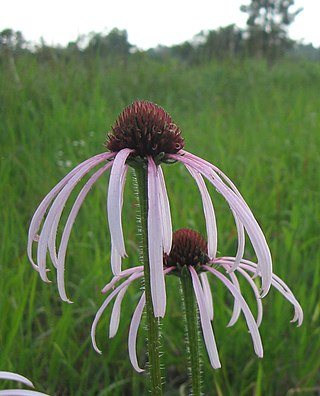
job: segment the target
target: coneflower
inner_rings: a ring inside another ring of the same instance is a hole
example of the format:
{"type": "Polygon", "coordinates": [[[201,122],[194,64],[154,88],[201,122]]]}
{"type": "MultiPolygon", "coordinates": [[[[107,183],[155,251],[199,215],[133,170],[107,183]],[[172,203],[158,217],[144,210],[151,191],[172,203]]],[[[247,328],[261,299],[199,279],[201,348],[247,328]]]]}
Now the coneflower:
{"type": "Polygon", "coordinates": [[[214,165],[184,150],[184,143],[180,129],[165,110],[154,103],[138,100],[124,109],[108,134],[106,146],[108,151],[97,155],[81,163],[62,179],[41,202],[31,221],[28,238],[28,255],[33,267],[37,270],[44,281],[48,282],[46,258],[48,252],[57,271],[58,290],[62,300],[70,302],[65,291],[64,275],[66,251],[73,224],[80,208],[90,189],[105,172],[110,169],[110,175],[107,202],[107,211],[111,240],[111,268],[115,276],[121,274],[121,260],[127,256],[122,226],[123,193],[129,165],[134,169],[138,193],[141,245],[141,258],[143,270],[148,329],[148,349],[152,383],[152,391],[154,395],[162,395],[159,356],[159,339],[158,318],[164,317],[166,308],[166,296],[163,266],[163,255],[170,255],[172,243],[172,227],[169,201],[162,169],[163,164],[175,162],[182,163],[194,179],[199,189],[203,206],[208,240],[206,254],[210,260],[215,260],[217,249],[217,228],[213,204],[207,189],[204,178],[225,198],[234,216],[238,237],[237,254],[229,271],[235,271],[240,265],[244,251],[246,231],[254,249],[258,260],[255,273],[262,278],[261,296],[266,295],[272,283],[272,268],[271,255],[265,238],[249,207],[233,183],[214,165]],[[87,181],[78,195],[71,209],[62,234],[59,247],[56,246],[57,232],[63,210],[70,195],[81,179],[95,167],[100,167],[87,181]],[[37,242],[37,260],[33,259],[33,243],[37,242]]]}
{"type": "Polygon", "coordinates": [[[238,234],[238,251],[232,270],[236,269],[243,255],[246,229],[258,259],[257,271],[262,275],[262,296],[270,289],[272,268],[270,252],[264,236],[250,209],[232,182],[214,165],[184,150],[184,142],[180,131],[167,112],[157,105],[150,102],[138,100],[122,112],[108,136],[106,146],[109,151],[97,155],[79,164],[58,183],[43,200],[37,209],[31,221],[28,238],[28,255],[31,262],[44,281],[48,281],[46,259],[48,251],[57,272],[58,289],[62,300],[69,301],[65,290],[64,275],[66,251],[73,224],[80,208],[90,189],[107,170],[111,169],[107,201],[107,210],[112,244],[111,267],[115,275],[121,272],[121,259],[126,257],[126,252],[121,219],[124,186],[129,165],[136,167],[142,166],[146,168],[148,201],[148,235],[152,298],[155,317],[162,317],[165,312],[165,290],[162,269],[162,254],[170,252],[172,237],[172,229],[169,202],[161,165],[175,160],[184,164],[196,182],[200,191],[205,215],[208,243],[208,257],[214,260],[217,249],[217,233],[215,215],[213,205],[204,181],[203,176],[222,194],[228,203],[234,216],[238,234]],[[59,248],[56,247],[57,230],[64,207],[71,193],[84,176],[95,167],[100,167],[87,181],[78,195],[70,212],[63,231],[59,248]],[[37,242],[37,259],[33,259],[33,243],[37,242]]]}
{"type": "MultiPolygon", "coordinates": [[[[255,352],[259,357],[263,357],[263,349],[258,327],[262,320],[262,305],[258,287],[252,278],[252,274],[257,274],[257,264],[242,258],[238,264],[236,257],[217,257],[211,260],[207,253],[207,242],[198,232],[188,229],[180,229],[173,234],[172,248],[169,254],[164,254],[162,262],[163,266],[162,271],[163,275],[175,275],[181,279],[188,277],[192,286],[190,294],[194,294],[199,314],[203,337],[211,364],[213,368],[220,368],[220,361],[211,323],[214,317],[214,311],[210,283],[216,280],[221,281],[234,297],[234,304],[232,316],[227,326],[233,326],[238,319],[241,312],[243,312],[252,339],[255,352]],[[255,319],[240,289],[237,276],[238,274],[248,282],[254,293],[257,305],[257,315],[255,319]],[[230,270],[237,264],[235,271],[230,270]],[[209,275],[214,275],[210,280],[209,275]]],[[[109,334],[110,338],[116,334],[119,323],[121,304],[128,287],[136,280],[142,278],[144,274],[143,266],[138,266],[123,271],[112,279],[101,292],[109,294],[97,313],[93,323],[91,332],[93,345],[97,352],[100,352],[95,340],[96,328],[103,313],[109,304],[115,299],[111,316],[109,334]]],[[[138,365],[136,353],[136,339],[145,303],[145,296],[143,292],[134,312],[130,326],[128,344],[129,354],[131,362],[137,372],[143,371],[138,365]]],[[[298,322],[298,326],[302,325],[303,317],[302,308],[290,289],[278,276],[271,273],[271,283],[294,307],[294,316],[291,322],[298,322]]],[[[197,320],[197,314],[192,317],[186,320],[197,320]]],[[[263,278],[258,271],[258,278],[263,278]]]]}

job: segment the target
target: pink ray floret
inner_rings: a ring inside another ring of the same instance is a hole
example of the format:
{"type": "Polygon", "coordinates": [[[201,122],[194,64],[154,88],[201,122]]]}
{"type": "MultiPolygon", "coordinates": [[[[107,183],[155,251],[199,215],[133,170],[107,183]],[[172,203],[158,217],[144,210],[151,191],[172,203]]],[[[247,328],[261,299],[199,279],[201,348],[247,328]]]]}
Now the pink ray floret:
{"type": "MultiPolygon", "coordinates": [[[[19,382],[31,388],[35,388],[33,384],[30,380],[23,376],[19,374],[14,373],[5,371],[0,371],[0,380],[5,380],[19,382]]],[[[0,390],[0,395],[5,396],[49,396],[49,395],[39,392],[33,390],[15,389],[7,389],[5,390],[0,390]]]]}
{"type": "MultiPolygon", "coordinates": [[[[65,289],[65,265],[69,239],[77,215],[88,193],[98,180],[110,169],[110,175],[107,199],[107,214],[110,232],[111,246],[111,269],[115,276],[122,273],[122,261],[127,256],[122,219],[124,190],[129,168],[143,167],[147,170],[148,244],[148,255],[150,270],[150,284],[153,308],[156,317],[163,317],[166,309],[166,294],[162,263],[162,255],[169,255],[172,247],[172,225],[169,200],[162,167],[171,162],[179,162],[185,166],[198,186],[202,203],[207,235],[207,255],[210,260],[215,260],[218,248],[217,224],[213,202],[205,183],[211,184],[225,199],[233,215],[237,232],[238,246],[232,265],[227,265],[233,287],[238,288],[235,278],[231,273],[240,268],[245,248],[246,233],[254,249],[257,259],[255,274],[261,278],[261,297],[266,295],[272,284],[272,263],[270,251],[264,235],[258,223],[246,202],[231,180],[216,166],[184,150],[184,141],[181,135],[181,131],[166,111],[159,106],[150,102],[136,100],[121,113],[108,136],[106,147],[109,151],[95,156],[81,163],[68,173],[49,193],[40,204],[31,221],[28,238],[28,257],[33,266],[39,273],[42,280],[49,282],[47,261],[48,255],[56,269],[58,289],[61,299],[70,302],[65,289]],[[66,223],[62,225],[63,213],[77,186],[84,178],[88,179],[77,196],[67,218],[66,223]],[[58,245],[60,227],[62,234],[58,245]]],[[[230,325],[235,322],[240,313],[240,301],[236,298],[230,325]]],[[[210,290],[203,277],[204,297],[207,302],[210,290]]],[[[112,329],[116,328],[117,316],[115,311],[112,329]]],[[[208,307],[209,318],[213,317],[213,307],[208,307]]],[[[255,286],[251,283],[254,293],[258,292],[255,286]]]]}
{"type": "MultiPolygon", "coordinates": [[[[172,249],[169,255],[164,254],[162,271],[164,277],[171,274],[175,274],[179,277],[183,267],[187,268],[190,274],[197,303],[204,342],[208,353],[209,360],[213,368],[219,368],[221,365],[217,346],[214,335],[212,324],[214,313],[212,293],[210,283],[216,279],[226,287],[234,298],[234,305],[231,318],[227,326],[234,326],[242,312],[246,321],[256,355],[261,358],[263,357],[263,348],[259,328],[263,314],[261,298],[257,285],[250,275],[257,273],[257,264],[242,258],[234,271],[230,271],[238,257],[217,257],[211,261],[207,254],[207,244],[200,234],[192,230],[184,229],[176,231],[173,235],[172,249]],[[237,276],[239,273],[249,284],[255,297],[257,305],[257,317],[255,318],[241,291],[237,276]]],[[[95,349],[101,353],[96,344],[96,329],[99,321],[110,303],[115,299],[110,322],[110,336],[114,336],[118,329],[121,312],[121,303],[127,290],[133,282],[143,277],[143,266],[138,266],[123,271],[112,279],[103,289],[103,293],[110,293],[98,311],[92,326],[92,342],[95,349]]],[[[133,314],[129,330],[128,341],[129,358],[134,369],[138,372],[145,370],[139,366],[136,346],[138,330],[140,325],[145,304],[145,295],[143,291],[133,314]]],[[[303,312],[300,305],[287,285],[278,277],[272,273],[271,278],[271,284],[293,305],[294,311],[293,321],[297,321],[299,327],[303,320],[303,312]]],[[[261,274],[256,277],[262,279],[261,274]]]]}

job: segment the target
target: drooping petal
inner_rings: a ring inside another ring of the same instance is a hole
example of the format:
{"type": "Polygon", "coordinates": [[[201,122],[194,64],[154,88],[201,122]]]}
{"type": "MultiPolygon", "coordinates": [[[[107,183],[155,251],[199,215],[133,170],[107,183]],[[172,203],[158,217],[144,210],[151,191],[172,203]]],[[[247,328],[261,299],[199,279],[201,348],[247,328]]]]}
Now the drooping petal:
{"type": "Polygon", "coordinates": [[[263,313],[263,307],[259,291],[255,283],[252,279],[242,268],[238,267],[237,270],[242,276],[246,278],[246,279],[250,285],[255,295],[257,305],[258,313],[256,321],[258,327],[259,327],[262,321],[263,313]]]}
{"type": "Polygon", "coordinates": [[[221,366],[213,332],[208,311],[204,294],[197,274],[195,270],[192,266],[188,266],[191,274],[193,286],[199,310],[201,326],[202,328],[204,339],[210,362],[213,368],[220,368],[221,366]]]}
{"type": "Polygon", "coordinates": [[[121,303],[129,285],[128,285],[120,291],[117,296],[113,307],[110,320],[109,331],[109,338],[113,338],[116,334],[118,330],[120,319],[121,303]]]}
{"type": "Polygon", "coordinates": [[[0,371],[0,379],[5,380],[10,380],[20,382],[32,388],[34,388],[34,386],[32,382],[30,380],[23,376],[22,375],[6,371],[0,371]]]}
{"type": "Polygon", "coordinates": [[[241,194],[235,185],[228,176],[223,173],[220,169],[213,164],[191,153],[181,149],[180,154],[184,156],[186,156],[185,155],[196,162],[198,162],[207,166],[224,180],[237,195],[243,199],[242,195],[241,194]]]}
{"type": "Polygon", "coordinates": [[[119,254],[114,242],[113,241],[112,236],[111,239],[111,254],[110,259],[112,272],[114,275],[118,275],[121,271],[122,259],[121,255],[119,254]]]}
{"type": "Polygon", "coordinates": [[[123,185],[127,169],[126,161],[128,157],[133,150],[129,149],[120,150],[115,157],[110,175],[107,202],[107,209],[110,233],[111,233],[111,238],[117,250],[121,257],[125,257],[126,255],[122,227],[121,217],[123,197],[123,185]]]}
{"type": "Polygon", "coordinates": [[[214,315],[214,311],[212,295],[210,285],[208,280],[207,275],[205,272],[201,272],[203,273],[200,273],[200,277],[204,294],[206,300],[206,304],[208,312],[209,317],[212,322],[214,315]]]}
{"type": "Polygon", "coordinates": [[[73,225],[77,215],[85,198],[93,185],[104,172],[112,166],[112,161],[102,167],[96,172],[91,176],[82,189],[76,199],[70,212],[64,228],[58,253],[57,274],[57,281],[58,289],[61,299],[64,301],[70,302],[66,294],[65,287],[64,278],[65,260],[68,243],[73,225]]]}
{"type": "Polygon", "coordinates": [[[9,390],[0,390],[0,396],[50,396],[47,394],[45,394],[41,392],[31,390],[15,389],[11,389],[9,390]]]}
{"type": "Polygon", "coordinates": [[[128,285],[129,285],[135,280],[142,277],[143,276],[143,272],[139,272],[133,274],[125,281],[120,285],[108,296],[99,309],[96,314],[91,328],[91,337],[93,348],[100,354],[102,353],[100,349],[97,347],[95,335],[96,333],[96,328],[99,321],[102,315],[109,304],[116,295],[124,288],[128,285]]]}
{"type": "MultiPolygon", "coordinates": [[[[114,275],[118,275],[121,271],[122,257],[120,253],[118,251],[111,235],[111,268],[114,275]]],[[[123,174],[120,181],[121,185],[120,195],[121,201],[121,210],[122,212],[123,202],[123,197],[126,178],[128,166],[126,165],[125,165],[123,174]]]]}
{"type": "Polygon", "coordinates": [[[163,173],[161,166],[158,166],[158,179],[159,187],[158,185],[159,197],[159,202],[160,214],[162,229],[162,233],[163,249],[164,253],[169,254],[171,249],[172,243],[172,223],[171,219],[170,206],[168,197],[164,178],[163,173]]]}
{"type": "Polygon", "coordinates": [[[143,372],[144,370],[139,367],[137,358],[136,349],[137,332],[140,324],[143,311],[145,304],[145,294],[144,291],[137,305],[135,310],[131,321],[129,330],[128,343],[129,357],[132,365],[137,372],[143,372]]]}
{"type": "Polygon", "coordinates": [[[199,165],[201,170],[207,167],[206,171],[211,170],[211,175],[208,171],[208,179],[225,198],[231,208],[233,213],[237,214],[238,218],[245,227],[258,259],[257,274],[258,276],[261,270],[262,282],[261,296],[264,297],[268,292],[271,286],[272,264],[271,254],[263,233],[252,213],[249,207],[238,190],[229,178],[221,172],[218,168],[204,160],[189,153],[184,154],[189,158],[191,157],[199,165]],[[219,176],[220,174],[227,182],[231,188],[224,184],[224,183],[219,176]]]}
{"type": "MultiPolygon", "coordinates": [[[[240,315],[241,311],[241,307],[238,300],[235,297],[234,302],[233,311],[232,316],[228,324],[227,323],[227,327],[232,327],[237,321],[240,315]]],[[[237,278],[235,274],[231,272],[231,273],[228,274],[234,286],[234,287],[238,289],[239,293],[241,293],[240,286],[237,278]]]]}
{"type": "Polygon", "coordinates": [[[233,266],[229,269],[229,273],[235,271],[238,267],[243,256],[245,247],[245,238],[244,227],[240,220],[239,219],[236,213],[235,214],[233,210],[233,214],[235,221],[237,230],[238,240],[238,246],[236,255],[233,266]]]}
{"type": "Polygon", "coordinates": [[[163,255],[161,231],[161,224],[159,208],[159,193],[158,189],[159,185],[157,168],[152,158],[148,156],[148,244],[149,254],[150,276],[150,281],[152,300],[155,317],[164,317],[166,306],[166,295],[163,268],[163,255]]]}
{"type": "Polygon", "coordinates": [[[223,195],[232,210],[232,212],[236,214],[246,230],[256,253],[258,260],[257,275],[261,272],[262,284],[261,297],[265,296],[269,290],[271,285],[272,269],[272,263],[271,254],[264,235],[262,231],[248,206],[239,193],[235,192],[227,186],[205,161],[184,151],[184,155],[175,154],[167,155],[167,157],[181,162],[184,164],[189,166],[203,175],[212,183],[219,193],[223,195]]]}
{"type": "MultiPolygon", "coordinates": [[[[257,306],[257,310],[258,312],[256,322],[258,327],[260,326],[262,319],[263,315],[263,311],[262,300],[259,293],[258,287],[248,273],[246,272],[241,268],[242,264],[240,263],[241,264],[237,266],[237,272],[238,272],[247,280],[253,291],[255,295],[257,306]]],[[[235,258],[232,258],[232,260],[226,260],[223,258],[218,258],[215,262],[211,262],[223,266],[226,270],[229,275],[230,272],[230,268],[234,267],[233,261],[235,261],[235,258]]]]}
{"type": "MultiPolygon", "coordinates": [[[[62,212],[67,201],[72,191],[82,178],[86,174],[94,167],[101,162],[106,160],[102,158],[102,160],[89,163],[84,167],[83,167],[76,173],[74,175],[62,189],[53,203],[49,211],[40,236],[39,242],[39,246],[41,245],[42,241],[46,243],[48,247],[51,259],[54,265],[57,266],[58,262],[56,251],[56,239],[58,226],[62,212]],[[45,235],[47,237],[42,237],[45,235]]],[[[38,254],[40,249],[38,248],[38,254]]]]}
{"type": "Polygon", "coordinates": [[[28,242],[27,251],[29,260],[35,269],[38,271],[38,265],[34,261],[32,255],[32,246],[34,241],[38,241],[39,237],[38,232],[43,219],[46,212],[51,203],[56,196],[69,181],[72,177],[84,167],[93,162],[97,164],[101,162],[100,160],[108,160],[115,154],[111,153],[102,153],[91,158],[83,162],[77,166],[62,179],[47,195],[40,204],[34,214],[31,220],[28,233],[28,242]]]}
{"type": "Polygon", "coordinates": [[[217,250],[217,232],[216,219],[212,201],[204,181],[201,175],[190,166],[186,165],[187,169],[197,183],[201,195],[206,224],[208,244],[208,255],[210,259],[215,258],[217,250]]]}
{"type": "Polygon", "coordinates": [[[233,284],[232,282],[228,280],[225,276],[215,269],[207,265],[204,265],[204,268],[215,275],[229,290],[238,301],[244,314],[253,342],[255,353],[260,357],[263,357],[263,349],[260,335],[258,327],[250,310],[245,300],[237,288],[233,284]]]}
{"type": "MultiPolygon", "coordinates": [[[[303,319],[303,311],[300,304],[295,297],[291,290],[283,280],[276,275],[274,273],[272,276],[272,285],[294,306],[294,318],[290,322],[294,322],[298,321],[298,326],[301,326],[303,319]]],[[[254,263],[248,260],[242,260],[240,267],[251,272],[255,273],[257,264],[254,263]]],[[[230,259],[232,258],[227,258],[230,259]]]]}
{"type": "Polygon", "coordinates": [[[105,156],[100,156],[99,159],[92,160],[82,167],[76,172],[62,189],[54,201],[49,211],[42,228],[39,240],[37,254],[37,258],[40,276],[44,281],[48,282],[46,274],[46,254],[48,245],[51,244],[50,252],[52,261],[57,265],[57,256],[52,253],[56,250],[53,246],[56,236],[58,223],[67,200],[71,193],[82,177],[98,164],[106,160],[105,156]]]}
{"type": "Polygon", "coordinates": [[[142,272],[143,270],[143,266],[139,266],[135,267],[132,267],[122,271],[122,272],[112,278],[112,279],[109,283],[105,285],[101,292],[103,293],[101,294],[105,294],[110,290],[115,287],[116,283],[120,281],[123,278],[133,274],[133,273],[142,272]]]}

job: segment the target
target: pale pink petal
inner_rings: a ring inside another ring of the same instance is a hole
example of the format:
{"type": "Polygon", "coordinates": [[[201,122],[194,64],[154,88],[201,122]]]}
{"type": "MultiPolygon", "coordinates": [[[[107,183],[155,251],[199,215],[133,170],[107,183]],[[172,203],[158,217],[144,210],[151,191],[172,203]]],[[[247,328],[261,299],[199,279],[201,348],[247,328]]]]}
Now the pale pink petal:
{"type": "Polygon", "coordinates": [[[108,296],[99,309],[96,314],[91,328],[91,336],[93,348],[99,353],[101,354],[101,350],[97,347],[95,335],[96,333],[96,328],[99,321],[102,315],[109,304],[116,295],[124,288],[135,280],[142,277],[143,276],[143,272],[138,272],[140,273],[135,273],[133,274],[125,281],[120,285],[108,296]]]}
{"type": "Polygon", "coordinates": [[[131,321],[129,330],[128,343],[129,357],[132,365],[137,372],[143,372],[144,370],[140,368],[138,363],[136,351],[136,345],[137,335],[138,329],[140,324],[143,311],[145,304],[145,294],[144,291],[137,305],[135,310],[131,321]]]}
{"type": "Polygon", "coordinates": [[[213,332],[208,311],[204,294],[199,280],[198,275],[193,267],[189,265],[189,269],[191,274],[193,286],[199,310],[201,326],[202,328],[204,339],[210,362],[213,368],[220,368],[221,366],[219,359],[218,353],[213,332]]]}
{"type": "Polygon", "coordinates": [[[157,168],[152,158],[148,156],[148,244],[149,254],[150,276],[151,293],[154,312],[155,317],[164,317],[166,306],[166,295],[163,268],[163,256],[161,232],[161,224],[159,208],[158,175],[157,168]]]}
{"type": "MultiPolygon", "coordinates": [[[[49,211],[44,223],[39,240],[37,254],[37,258],[40,276],[43,280],[48,282],[46,274],[46,254],[48,245],[51,244],[50,252],[52,253],[56,249],[52,247],[56,237],[58,223],[67,200],[71,193],[82,177],[98,164],[106,160],[105,156],[101,156],[97,159],[88,161],[87,164],[79,169],[62,189],[54,201],[49,211]]],[[[54,263],[57,264],[57,258],[55,254],[50,257],[54,263]]]]}
{"type": "Polygon", "coordinates": [[[184,155],[175,154],[168,155],[168,158],[174,159],[181,162],[197,171],[207,178],[224,197],[232,210],[237,216],[246,229],[258,259],[257,275],[261,270],[262,285],[261,296],[265,296],[269,290],[271,285],[272,269],[272,261],[270,251],[262,231],[248,206],[243,199],[241,195],[229,188],[204,160],[184,152],[184,155]]]}
{"type": "Polygon", "coordinates": [[[57,266],[56,244],[55,244],[58,225],[60,220],[61,215],[67,200],[76,185],[81,179],[92,167],[96,166],[96,163],[92,163],[87,165],[77,172],[69,181],[61,191],[56,198],[53,203],[48,213],[47,217],[45,221],[40,235],[38,249],[38,263],[39,267],[40,275],[42,274],[41,268],[45,265],[45,260],[47,249],[48,247],[53,264],[57,266]]]}
{"type": "Polygon", "coordinates": [[[283,284],[282,284],[277,281],[275,277],[273,278],[272,285],[293,305],[294,309],[294,316],[292,320],[291,319],[291,323],[298,321],[298,328],[302,324],[304,316],[301,306],[294,296],[292,292],[284,289],[283,284]]]}
{"type": "Polygon", "coordinates": [[[158,166],[158,179],[159,187],[158,185],[159,197],[159,202],[160,214],[162,229],[163,252],[169,254],[171,250],[172,240],[172,224],[171,219],[170,206],[168,197],[164,178],[161,166],[158,166]]]}
{"type": "MultiPolygon", "coordinates": [[[[232,327],[237,321],[240,315],[241,311],[241,305],[240,305],[238,300],[235,298],[234,300],[234,304],[232,316],[228,324],[227,323],[227,327],[232,327]]],[[[228,274],[235,288],[241,293],[240,286],[237,278],[235,274],[231,272],[231,273],[228,274]]]]}
{"type": "Polygon", "coordinates": [[[30,380],[23,376],[15,373],[4,371],[0,371],[0,379],[5,380],[10,380],[20,382],[32,388],[34,388],[34,386],[32,382],[30,380]]]}
{"type": "Polygon", "coordinates": [[[190,166],[186,165],[187,169],[196,182],[198,186],[201,195],[206,224],[208,245],[208,255],[210,259],[215,258],[217,250],[217,232],[216,219],[212,201],[204,181],[202,177],[198,171],[196,171],[190,166]]]}
{"type": "MultiPolygon", "coordinates": [[[[290,289],[284,281],[276,275],[274,273],[272,276],[272,285],[294,306],[294,318],[290,322],[294,322],[298,321],[298,327],[302,325],[303,319],[303,311],[299,303],[290,289]]],[[[242,260],[242,263],[239,265],[244,269],[254,273],[256,272],[256,264],[248,260],[242,260]]]]}
{"type": "Polygon", "coordinates": [[[236,256],[234,262],[232,266],[229,270],[229,272],[232,272],[236,270],[239,265],[241,260],[243,257],[245,246],[245,236],[244,227],[240,220],[239,220],[237,215],[236,215],[233,210],[233,214],[235,221],[237,230],[238,240],[238,246],[236,256]]]}
{"type": "Polygon", "coordinates": [[[196,162],[199,162],[200,164],[204,164],[210,168],[215,173],[222,177],[225,181],[236,194],[243,199],[242,195],[241,194],[235,185],[230,179],[227,175],[226,175],[217,167],[213,164],[191,153],[184,150],[180,150],[180,154],[184,156],[185,155],[187,156],[196,162]]]}
{"type": "Polygon", "coordinates": [[[176,266],[172,266],[170,267],[166,267],[168,268],[164,269],[163,273],[165,274],[163,275],[166,275],[171,272],[175,270],[176,270],[176,266]]]}
{"type": "Polygon", "coordinates": [[[112,272],[114,275],[118,275],[121,271],[122,259],[121,255],[119,254],[114,242],[113,241],[112,236],[111,239],[111,255],[110,259],[112,272]]]}
{"type": "Polygon", "coordinates": [[[207,308],[209,317],[212,322],[214,315],[214,313],[213,302],[211,290],[209,282],[207,277],[207,273],[203,272],[201,274],[200,272],[200,277],[201,281],[207,308]]]}
{"type": "MultiPolygon", "coordinates": [[[[217,168],[211,164],[193,155],[190,155],[202,170],[208,165],[207,171],[208,175],[203,174],[208,178],[220,193],[224,196],[231,208],[233,213],[237,214],[238,218],[245,227],[252,244],[256,253],[258,259],[257,276],[261,270],[262,280],[262,284],[261,297],[265,296],[269,290],[271,285],[272,265],[272,261],[270,251],[264,235],[252,213],[249,207],[233,183],[217,168]],[[231,187],[231,191],[223,182],[216,172],[217,170],[227,181],[231,187]],[[209,171],[208,173],[208,168],[211,169],[211,176],[209,171]]],[[[185,154],[188,158],[190,153],[185,154]]]]}
{"type": "Polygon", "coordinates": [[[129,149],[123,149],[117,153],[116,157],[115,157],[110,175],[108,192],[107,207],[109,226],[112,240],[117,250],[121,257],[125,257],[126,255],[122,227],[121,214],[122,210],[123,194],[123,185],[127,169],[126,161],[128,157],[133,150],[129,149]]]}
{"type": "MultiPolygon", "coordinates": [[[[262,320],[263,314],[263,308],[261,299],[257,285],[255,283],[251,277],[242,269],[242,265],[240,262],[240,264],[237,268],[237,272],[239,272],[242,276],[246,278],[246,279],[250,285],[255,295],[256,299],[258,313],[256,321],[258,328],[260,325],[262,320]]],[[[220,258],[215,262],[222,266],[226,269],[228,274],[230,272],[230,268],[233,267],[233,261],[236,259],[229,260],[229,261],[222,258],[220,258]]]]}
{"type": "Polygon", "coordinates": [[[262,321],[263,315],[263,308],[262,301],[260,296],[259,291],[255,283],[252,279],[242,268],[238,267],[237,270],[242,276],[244,276],[250,285],[255,295],[257,305],[258,313],[256,321],[258,327],[259,327],[262,321]]]}
{"type": "Polygon", "coordinates": [[[31,390],[16,389],[12,389],[10,390],[0,390],[0,396],[49,396],[48,394],[44,394],[44,393],[31,390]]]}
{"type": "MultiPolygon", "coordinates": [[[[111,236],[111,268],[114,275],[118,275],[121,271],[122,257],[119,253],[113,240],[112,235],[111,236]]],[[[126,178],[128,167],[126,164],[120,181],[121,185],[120,195],[121,199],[121,210],[122,212],[123,202],[123,197],[126,178]]]]}
{"type": "Polygon", "coordinates": [[[209,265],[204,265],[204,268],[215,275],[218,279],[222,281],[224,284],[238,301],[244,314],[248,327],[253,341],[254,349],[256,353],[259,357],[263,357],[263,349],[261,339],[259,332],[258,327],[250,310],[245,300],[239,291],[225,276],[215,269],[208,266],[209,265]]]}
{"type": "Polygon", "coordinates": [[[135,267],[132,267],[122,271],[119,275],[113,277],[111,281],[105,286],[104,287],[101,292],[104,294],[106,293],[114,287],[116,283],[125,277],[126,277],[135,273],[143,271],[143,266],[139,266],[135,267]]]}
{"type": "Polygon", "coordinates": [[[124,296],[126,292],[129,285],[128,285],[120,291],[117,296],[114,304],[113,307],[110,320],[109,331],[109,338],[113,338],[116,334],[118,330],[120,320],[121,304],[124,296]]]}
{"type": "Polygon", "coordinates": [[[70,212],[64,228],[58,253],[57,275],[57,279],[58,289],[61,299],[64,301],[70,302],[66,294],[65,287],[64,278],[65,260],[67,247],[73,224],[84,200],[93,185],[104,172],[112,166],[112,162],[109,163],[100,168],[97,172],[94,173],[86,183],[80,192],[76,199],[70,212]]]}
{"type": "Polygon", "coordinates": [[[43,220],[45,214],[48,208],[55,197],[74,175],[76,173],[84,167],[89,163],[97,161],[100,162],[101,157],[106,160],[112,157],[115,153],[102,153],[91,158],[83,162],[77,166],[62,179],[47,195],[40,204],[34,214],[29,227],[28,238],[28,248],[27,246],[28,257],[31,263],[36,270],[38,270],[38,265],[33,261],[32,252],[32,246],[34,241],[38,241],[39,239],[38,231],[43,220]]]}

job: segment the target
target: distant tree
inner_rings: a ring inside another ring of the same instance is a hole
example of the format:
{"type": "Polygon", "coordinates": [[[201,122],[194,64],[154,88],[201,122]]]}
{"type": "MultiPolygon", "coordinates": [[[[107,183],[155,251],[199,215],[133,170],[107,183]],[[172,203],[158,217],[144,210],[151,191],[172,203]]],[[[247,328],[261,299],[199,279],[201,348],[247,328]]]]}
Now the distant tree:
{"type": "Polygon", "coordinates": [[[8,66],[11,71],[14,80],[17,86],[20,86],[20,78],[17,69],[15,59],[15,55],[20,53],[25,50],[26,42],[21,32],[19,31],[15,31],[11,29],[5,29],[0,32],[0,60],[4,60],[8,65],[8,66]]]}
{"type": "Polygon", "coordinates": [[[207,38],[205,42],[202,46],[207,55],[210,59],[214,58],[215,59],[222,60],[227,58],[231,58],[240,53],[242,42],[242,33],[234,24],[222,27],[217,30],[209,31],[207,38]]]}
{"type": "Polygon", "coordinates": [[[242,31],[233,24],[225,27],[222,27],[217,30],[211,30],[207,32],[201,32],[194,38],[195,42],[194,46],[197,54],[196,58],[198,62],[208,61],[212,59],[220,60],[229,59],[239,55],[243,46],[243,42],[242,31]]]}
{"type": "Polygon", "coordinates": [[[101,33],[94,33],[90,39],[85,51],[87,53],[93,54],[101,56],[112,56],[118,58],[126,58],[129,54],[133,46],[128,42],[128,36],[126,30],[121,30],[114,28],[109,34],[105,35],[101,33]]]}
{"type": "Polygon", "coordinates": [[[5,29],[0,32],[0,52],[1,54],[11,52],[11,53],[20,51],[24,49],[26,44],[26,41],[20,31],[15,31],[11,29],[5,29]]]}
{"type": "Polygon", "coordinates": [[[177,58],[185,63],[190,64],[188,63],[193,63],[195,52],[195,47],[188,41],[183,42],[183,43],[171,46],[170,48],[167,48],[167,52],[174,57],[177,58]]]}
{"type": "Polygon", "coordinates": [[[250,5],[241,5],[240,10],[248,14],[247,25],[248,38],[247,41],[247,46],[249,53],[267,58],[271,61],[282,55],[286,49],[292,47],[293,41],[289,39],[287,30],[290,24],[292,24],[296,17],[302,10],[301,8],[291,12],[290,9],[294,4],[294,0],[251,0],[250,5]]]}

